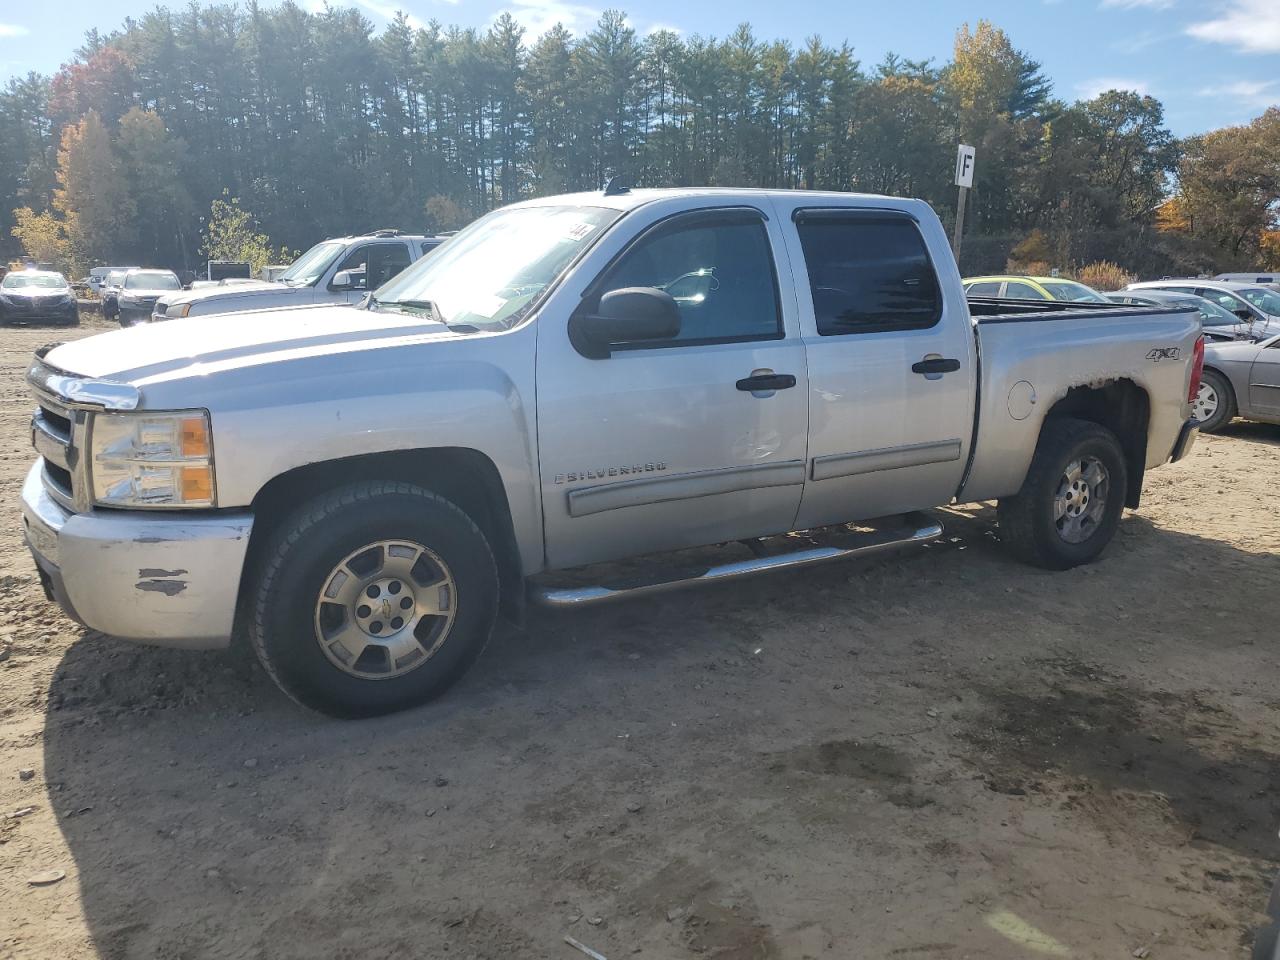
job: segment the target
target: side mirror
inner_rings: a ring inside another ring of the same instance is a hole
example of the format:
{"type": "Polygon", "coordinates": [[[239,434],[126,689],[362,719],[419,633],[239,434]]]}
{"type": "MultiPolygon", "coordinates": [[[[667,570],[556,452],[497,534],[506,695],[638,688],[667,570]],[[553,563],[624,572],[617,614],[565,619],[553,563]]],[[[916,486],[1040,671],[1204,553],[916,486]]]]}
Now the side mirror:
{"type": "Polygon", "coordinates": [[[1250,309],[1243,307],[1239,307],[1232,311],[1239,319],[1246,321],[1252,321],[1256,318],[1250,309]]]}
{"type": "Polygon", "coordinates": [[[335,274],[330,286],[333,290],[348,290],[363,289],[365,276],[363,270],[342,270],[335,274]]]}
{"type": "Polygon", "coordinates": [[[568,329],[571,343],[580,354],[589,359],[604,359],[611,356],[611,347],[617,344],[670,339],[680,334],[681,322],[677,303],[667,292],[651,287],[632,287],[610,291],[602,296],[595,313],[576,313],[571,317],[568,329]]]}

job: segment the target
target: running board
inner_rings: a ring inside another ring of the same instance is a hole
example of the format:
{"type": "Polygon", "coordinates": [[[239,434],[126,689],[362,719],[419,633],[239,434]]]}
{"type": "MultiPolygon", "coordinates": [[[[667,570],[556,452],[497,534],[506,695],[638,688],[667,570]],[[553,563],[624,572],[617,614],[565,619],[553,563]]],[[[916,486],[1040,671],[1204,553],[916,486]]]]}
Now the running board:
{"type": "Polygon", "coordinates": [[[858,542],[845,546],[813,546],[778,554],[706,567],[685,576],[612,586],[602,585],[563,587],[532,585],[529,592],[530,599],[543,606],[566,609],[652,594],[692,585],[728,581],[768,572],[794,569],[848,558],[865,556],[916,543],[924,543],[941,537],[944,528],[934,518],[922,513],[913,513],[902,516],[902,526],[855,535],[858,542]]]}

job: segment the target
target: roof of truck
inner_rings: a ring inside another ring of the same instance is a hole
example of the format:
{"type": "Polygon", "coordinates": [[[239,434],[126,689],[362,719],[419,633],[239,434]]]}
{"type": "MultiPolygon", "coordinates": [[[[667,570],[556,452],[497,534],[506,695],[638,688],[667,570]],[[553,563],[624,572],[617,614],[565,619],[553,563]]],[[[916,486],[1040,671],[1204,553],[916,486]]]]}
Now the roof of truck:
{"type": "Polygon", "coordinates": [[[569,205],[608,207],[623,210],[629,210],[651,202],[678,197],[769,198],[793,198],[799,195],[819,202],[835,200],[844,201],[855,200],[874,201],[902,209],[924,203],[919,200],[881,195],[835,191],[819,191],[754,188],[688,187],[675,188],[633,188],[623,192],[607,193],[598,190],[530,199],[511,205],[515,207],[569,205]]]}

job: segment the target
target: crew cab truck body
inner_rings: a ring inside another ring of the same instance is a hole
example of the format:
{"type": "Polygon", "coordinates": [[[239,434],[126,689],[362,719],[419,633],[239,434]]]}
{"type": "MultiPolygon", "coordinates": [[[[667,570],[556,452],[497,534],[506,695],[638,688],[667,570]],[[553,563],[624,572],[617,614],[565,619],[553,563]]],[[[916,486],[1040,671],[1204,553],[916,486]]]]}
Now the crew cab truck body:
{"type": "Polygon", "coordinates": [[[47,588],[74,617],[110,635],[175,645],[218,648],[243,629],[270,675],[299,702],[340,716],[387,712],[437,695],[478,656],[500,611],[517,617],[530,582],[537,600],[567,606],[669,585],[679,574],[626,584],[554,585],[547,573],[618,559],[867,520],[880,528],[870,539],[764,557],[682,576],[703,580],[833,558],[938,535],[940,527],[918,510],[954,502],[999,499],[1002,536],[1022,558],[1059,569],[1094,559],[1112,536],[1124,505],[1137,506],[1144,471],[1185,455],[1197,432],[1190,413],[1201,333],[1195,312],[1173,309],[967,301],[940,222],[924,202],[838,193],[702,190],[638,191],[545,198],[497,210],[374,293],[365,308],[321,307],[230,315],[214,326],[184,319],[65,344],[37,356],[29,375],[38,403],[32,431],[39,455],[22,491],[26,534],[47,588]]]}
{"type": "MultiPolygon", "coordinates": [[[[381,285],[443,242],[444,237],[403,235],[392,229],[365,235],[324,240],[305,252],[276,279],[211,286],[166,295],[157,301],[149,316],[152,321],[283,307],[309,306],[326,303],[357,303],[371,290],[381,285]]],[[[210,280],[222,279],[213,275],[216,261],[210,261],[210,280]]]]}

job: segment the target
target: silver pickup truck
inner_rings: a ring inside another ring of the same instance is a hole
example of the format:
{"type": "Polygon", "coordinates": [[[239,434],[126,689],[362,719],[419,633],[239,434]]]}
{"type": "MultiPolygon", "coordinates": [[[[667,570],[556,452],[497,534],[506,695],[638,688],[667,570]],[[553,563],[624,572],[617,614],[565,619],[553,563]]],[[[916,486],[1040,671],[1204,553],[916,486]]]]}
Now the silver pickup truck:
{"type": "Polygon", "coordinates": [[[204,287],[167,294],[156,300],[146,319],[154,322],[176,318],[328,303],[357,303],[367,294],[440,245],[446,238],[437,236],[404,235],[394,230],[382,230],[366,235],[330,239],[317,244],[299,257],[274,281],[250,280],[204,287]]]}
{"type": "Polygon", "coordinates": [[[518,619],[526,597],[564,607],[860,554],[938,536],[937,521],[915,511],[956,502],[999,500],[1000,537],[1022,559],[1058,570],[1095,559],[1113,537],[1124,506],[1137,507],[1145,470],[1182,457],[1193,442],[1202,339],[1194,310],[966,300],[939,218],[921,201],[836,193],[691,189],[611,191],[524,201],[490,214],[376,291],[362,308],[323,306],[227,315],[216,326],[181,319],[42,349],[28,373],[38,406],[31,429],[38,454],[21,494],[26,535],[48,593],[85,625],[119,637],[187,647],[220,647],[245,634],[268,672],[298,702],[338,716],[398,710],[441,693],[478,657],[499,617],[518,619]],[[651,571],[606,583],[587,565],[740,540],[754,549],[744,560],[689,569],[688,554],[631,565],[651,571]],[[833,536],[761,537],[819,529],[833,536]]]}

